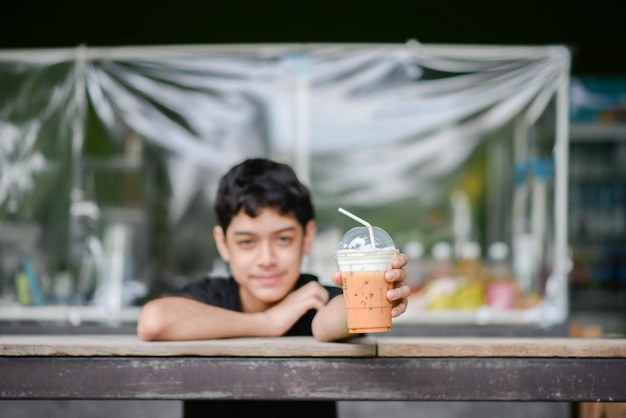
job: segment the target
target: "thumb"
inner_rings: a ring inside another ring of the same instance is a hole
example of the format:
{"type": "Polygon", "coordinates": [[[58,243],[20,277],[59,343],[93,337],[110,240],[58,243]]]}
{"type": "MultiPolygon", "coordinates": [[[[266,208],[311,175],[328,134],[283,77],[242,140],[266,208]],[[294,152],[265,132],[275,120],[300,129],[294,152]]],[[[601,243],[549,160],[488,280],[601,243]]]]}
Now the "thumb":
{"type": "Polygon", "coordinates": [[[332,276],[331,278],[332,280],[336,285],[341,287],[342,285],[342,277],[341,272],[337,271],[335,271],[332,276]]]}

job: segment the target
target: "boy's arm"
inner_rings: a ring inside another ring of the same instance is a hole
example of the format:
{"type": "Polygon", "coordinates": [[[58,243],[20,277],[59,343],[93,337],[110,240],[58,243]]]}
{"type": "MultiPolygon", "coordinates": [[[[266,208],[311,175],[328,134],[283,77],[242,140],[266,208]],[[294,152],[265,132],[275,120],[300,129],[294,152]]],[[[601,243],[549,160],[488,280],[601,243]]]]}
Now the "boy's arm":
{"type": "Polygon", "coordinates": [[[139,337],[144,341],[157,340],[189,340],[227,338],[247,336],[264,336],[267,320],[264,313],[242,313],[206,304],[184,297],[171,296],[153,300],[147,303],[142,309],[138,320],[137,331],[139,337]]]}
{"type": "MultiPolygon", "coordinates": [[[[338,295],[331,300],[328,304],[318,311],[313,321],[312,326],[313,334],[315,338],[321,341],[333,341],[343,339],[355,335],[348,332],[346,315],[345,310],[345,303],[342,295],[338,295]]],[[[408,257],[404,254],[400,253],[393,258],[392,263],[392,269],[385,272],[385,279],[390,283],[394,283],[394,288],[387,291],[387,297],[393,304],[392,317],[398,317],[406,311],[410,292],[409,286],[404,283],[406,276],[406,272],[404,268],[408,262],[408,257]]],[[[337,285],[341,287],[341,272],[335,271],[332,277],[333,282],[337,285]]]]}
{"type": "Polygon", "coordinates": [[[144,340],[189,340],[246,337],[276,337],[284,335],[309,309],[321,310],[328,300],[328,292],[316,282],[310,282],[289,294],[281,301],[265,311],[256,313],[244,313],[202,303],[189,298],[172,296],[154,300],[145,305],[140,314],[137,329],[138,336],[144,340]]]}
{"type": "Polygon", "coordinates": [[[326,304],[323,308],[319,309],[314,318],[311,326],[313,335],[318,341],[335,341],[356,336],[348,331],[344,295],[337,295],[326,304]]]}

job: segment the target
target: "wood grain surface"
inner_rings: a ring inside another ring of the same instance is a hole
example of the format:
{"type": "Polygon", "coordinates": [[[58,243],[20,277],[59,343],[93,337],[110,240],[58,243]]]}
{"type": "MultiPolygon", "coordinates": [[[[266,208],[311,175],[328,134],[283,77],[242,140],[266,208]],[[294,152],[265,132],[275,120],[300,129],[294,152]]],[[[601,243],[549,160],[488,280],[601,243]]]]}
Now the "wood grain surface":
{"type": "Polygon", "coordinates": [[[311,337],[247,338],[193,341],[170,341],[146,342],[133,335],[14,335],[10,336],[0,336],[0,356],[199,356],[220,357],[225,356],[238,357],[373,357],[376,353],[375,340],[368,338],[357,338],[342,342],[322,343],[311,337]]]}
{"type": "Polygon", "coordinates": [[[571,358],[626,358],[626,339],[593,338],[589,339],[563,338],[477,338],[423,337],[370,337],[355,338],[344,342],[322,343],[311,337],[245,338],[193,341],[143,342],[135,335],[14,335],[0,337],[0,356],[189,356],[280,357],[486,357],[571,358]]]}
{"type": "Polygon", "coordinates": [[[566,338],[442,338],[381,337],[376,339],[379,357],[481,357],[572,358],[626,358],[626,338],[614,339],[592,338],[588,339],[566,338]]]}

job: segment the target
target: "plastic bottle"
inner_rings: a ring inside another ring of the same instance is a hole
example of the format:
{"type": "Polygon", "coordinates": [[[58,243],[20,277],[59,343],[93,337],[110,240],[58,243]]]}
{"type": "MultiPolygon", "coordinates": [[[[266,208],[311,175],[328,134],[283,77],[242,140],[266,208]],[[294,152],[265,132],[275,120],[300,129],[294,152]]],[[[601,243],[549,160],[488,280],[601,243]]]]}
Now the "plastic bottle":
{"type": "Polygon", "coordinates": [[[430,271],[431,280],[443,277],[450,277],[454,276],[454,267],[452,257],[452,245],[446,242],[438,242],[433,245],[431,252],[432,260],[430,271]]]}
{"type": "Polygon", "coordinates": [[[481,249],[479,244],[475,242],[466,242],[461,249],[461,256],[457,263],[456,272],[459,282],[459,289],[454,299],[454,308],[462,310],[471,310],[476,309],[484,305],[484,288],[485,274],[483,264],[481,258],[481,249]]]}
{"type": "Polygon", "coordinates": [[[495,242],[490,245],[488,252],[489,262],[488,260],[489,276],[490,280],[511,280],[513,276],[512,275],[508,262],[509,248],[507,244],[503,242],[495,242]]]}
{"type": "Polygon", "coordinates": [[[488,254],[489,258],[489,272],[485,295],[487,305],[498,310],[514,309],[519,292],[519,287],[512,274],[509,266],[508,259],[509,249],[507,244],[502,242],[493,242],[489,248],[488,254]]]}
{"type": "Polygon", "coordinates": [[[484,270],[481,258],[481,246],[476,242],[468,242],[463,245],[460,254],[460,258],[457,263],[456,271],[458,276],[466,279],[467,280],[480,280],[484,279],[484,270]]]}
{"type": "Polygon", "coordinates": [[[431,251],[432,261],[430,272],[430,279],[425,287],[426,303],[428,309],[435,310],[448,310],[454,308],[454,298],[458,290],[458,283],[454,274],[454,266],[452,256],[453,253],[451,244],[444,242],[439,242],[434,244],[431,251]]]}

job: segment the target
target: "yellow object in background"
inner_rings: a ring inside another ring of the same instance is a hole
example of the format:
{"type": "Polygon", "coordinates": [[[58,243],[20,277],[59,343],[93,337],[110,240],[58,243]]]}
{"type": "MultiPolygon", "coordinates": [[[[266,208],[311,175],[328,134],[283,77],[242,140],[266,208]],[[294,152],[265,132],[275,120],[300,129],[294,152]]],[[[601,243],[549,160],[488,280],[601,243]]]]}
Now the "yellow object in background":
{"type": "Polygon", "coordinates": [[[484,282],[477,280],[464,280],[464,283],[459,288],[453,299],[453,309],[466,310],[472,310],[477,309],[484,304],[484,282]]]}
{"type": "Polygon", "coordinates": [[[454,303],[454,297],[458,290],[458,281],[453,277],[441,277],[430,281],[426,286],[425,290],[427,302],[427,308],[431,310],[444,310],[453,309],[454,303]]]}
{"type": "Polygon", "coordinates": [[[24,306],[28,306],[32,304],[32,301],[30,293],[28,279],[24,273],[24,272],[20,271],[16,276],[16,280],[17,298],[19,303],[24,306]]]}

